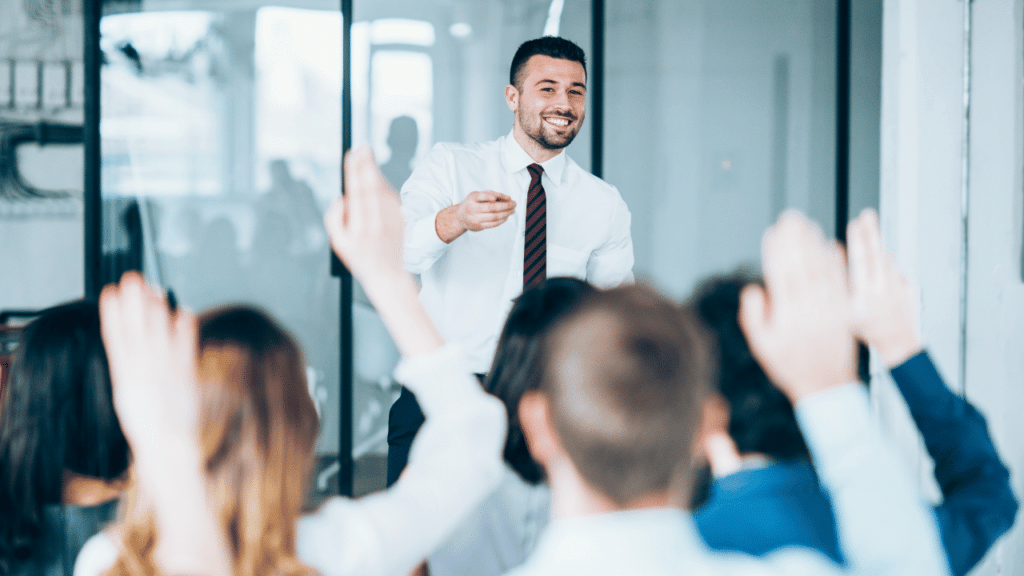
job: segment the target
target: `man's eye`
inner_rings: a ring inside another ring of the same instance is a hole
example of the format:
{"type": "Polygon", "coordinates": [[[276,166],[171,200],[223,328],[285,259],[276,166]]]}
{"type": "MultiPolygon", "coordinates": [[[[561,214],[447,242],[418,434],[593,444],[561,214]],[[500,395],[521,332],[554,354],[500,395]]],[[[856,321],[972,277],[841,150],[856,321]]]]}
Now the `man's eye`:
{"type": "Polygon", "coordinates": [[[581,91],[577,90],[573,90],[569,92],[574,95],[582,96],[583,94],[581,91]]]}
{"type": "Polygon", "coordinates": [[[554,90],[554,89],[549,87],[546,87],[541,89],[541,90],[547,92],[553,92],[554,90]]]}

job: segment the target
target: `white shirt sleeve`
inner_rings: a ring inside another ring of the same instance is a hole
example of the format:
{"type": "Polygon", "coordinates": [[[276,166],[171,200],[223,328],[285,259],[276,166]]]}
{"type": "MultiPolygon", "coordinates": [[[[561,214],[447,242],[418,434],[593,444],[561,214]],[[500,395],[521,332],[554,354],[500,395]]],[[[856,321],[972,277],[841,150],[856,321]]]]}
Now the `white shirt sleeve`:
{"type": "Polygon", "coordinates": [[[612,287],[625,283],[631,283],[634,279],[632,271],[634,260],[633,246],[631,238],[631,215],[624,201],[616,194],[615,203],[609,227],[610,234],[606,242],[592,253],[587,266],[587,280],[598,287],[612,287]]]}
{"type": "Polygon", "coordinates": [[[402,212],[406,222],[404,258],[406,269],[413,274],[421,274],[443,255],[448,245],[438,237],[435,226],[436,215],[442,210],[454,204],[451,153],[441,144],[436,144],[415,168],[401,190],[402,212]]]}
{"type": "Polygon", "coordinates": [[[437,353],[404,361],[396,371],[396,378],[414,392],[425,416],[425,422],[411,448],[408,466],[398,482],[387,491],[356,500],[334,498],[315,513],[300,521],[297,536],[297,551],[300,558],[327,576],[357,575],[366,576],[404,575],[436,549],[476,506],[498,486],[502,470],[501,451],[505,437],[505,409],[498,400],[486,394],[464,365],[461,355],[450,346],[437,353]]]}
{"type": "Polygon", "coordinates": [[[813,457],[820,480],[831,496],[841,548],[847,562],[849,573],[879,575],[947,575],[948,566],[932,512],[923,501],[909,474],[902,469],[894,451],[883,439],[871,414],[866,389],[857,382],[806,397],[796,407],[796,415],[813,457]]]}
{"type": "Polygon", "coordinates": [[[105,532],[101,531],[90,538],[80,551],[76,559],[73,571],[73,576],[98,576],[111,568],[117,560],[118,549],[113,539],[105,532]]]}

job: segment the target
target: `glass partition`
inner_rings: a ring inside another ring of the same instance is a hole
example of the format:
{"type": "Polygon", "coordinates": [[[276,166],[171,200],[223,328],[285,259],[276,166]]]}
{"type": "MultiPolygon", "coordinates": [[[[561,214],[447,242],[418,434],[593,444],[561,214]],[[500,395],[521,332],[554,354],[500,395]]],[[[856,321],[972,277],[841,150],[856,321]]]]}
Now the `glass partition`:
{"type": "MultiPolygon", "coordinates": [[[[352,145],[371,144],[385,175],[399,190],[418,160],[438,141],[471,142],[493,140],[511,131],[513,118],[503,98],[511,59],[520,43],[547,33],[566,36],[590,52],[591,0],[577,0],[509,3],[501,0],[355,0],[352,31],[352,145]]],[[[388,413],[401,388],[390,377],[399,355],[371,304],[357,287],[353,303],[355,439],[353,446],[356,494],[385,487],[388,413]]],[[[567,151],[585,169],[590,169],[590,118],[567,151]]]]}
{"type": "Polygon", "coordinates": [[[726,272],[742,264],[758,264],[761,233],[785,207],[799,208],[818,221],[829,235],[834,234],[836,183],[836,0],[692,0],[633,2],[612,0],[607,3],[604,150],[605,179],[618,187],[631,211],[637,275],[680,297],[688,295],[697,282],[708,274],[726,272]]]}
{"type": "Polygon", "coordinates": [[[316,492],[323,494],[336,491],[339,414],[339,283],[329,275],[329,248],[322,224],[322,211],[340,191],[342,19],[336,2],[173,0],[105,5],[100,27],[103,64],[101,71],[101,111],[103,275],[109,282],[126,269],[141,268],[150,280],[174,292],[181,303],[200,311],[227,304],[249,304],[267,311],[298,339],[304,352],[310,389],[322,417],[316,492]]]}

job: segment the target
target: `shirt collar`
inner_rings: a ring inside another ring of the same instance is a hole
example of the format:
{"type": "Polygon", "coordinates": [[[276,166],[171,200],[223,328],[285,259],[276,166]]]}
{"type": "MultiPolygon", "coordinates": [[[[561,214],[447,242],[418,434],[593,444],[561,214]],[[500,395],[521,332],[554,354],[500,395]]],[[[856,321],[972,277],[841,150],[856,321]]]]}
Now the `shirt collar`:
{"type": "Polygon", "coordinates": [[[538,573],[543,572],[543,568],[562,564],[568,551],[583,557],[591,557],[600,561],[610,561],[628,559],[632,556],[643,555],[647,549],[668,550],[673,555],[691,558],[698,558],[707,554],[707,548],[698,532],[692,516],[686,511],[672,507],[613,512],[553,520],[545,529],[527,565],[539,568],[538,573]]]}
{"type": "MultiPolygon", "coordinates": [[[[503,138],[501,145],[501,161],[504,169],[509,173],[514,173],[524,169],[535,162],[516,140],[514,134],[511,132],[503,138]]],[[[567,161],[567,157],[563,150],[547,161],[540,163],[551,182],[557,185],[561,184],[567,161]]]]}

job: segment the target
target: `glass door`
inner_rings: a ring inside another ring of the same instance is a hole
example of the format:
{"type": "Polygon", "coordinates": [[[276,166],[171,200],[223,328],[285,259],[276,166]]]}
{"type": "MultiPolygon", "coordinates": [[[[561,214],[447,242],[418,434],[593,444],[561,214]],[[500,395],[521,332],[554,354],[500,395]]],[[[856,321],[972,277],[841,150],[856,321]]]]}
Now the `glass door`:
{"type": "Polygon", "coordinates": [[[100,280],[113,281],[126,269],[141,269],[152,282],[174,291],[179,301],[200,312],[223,304],[248,303],[269,313],[297,338],[304,353],[310,390],[322,418],[314,496],[338,492],[339,398],[339,286],[329,273],[330,253],[321,214],[341,188],[342,122],[342,15],[336,2],[304,1],[143,0],[105,3],[99,25],[102,62],[100,72],[101,234],[100,280]]]}

